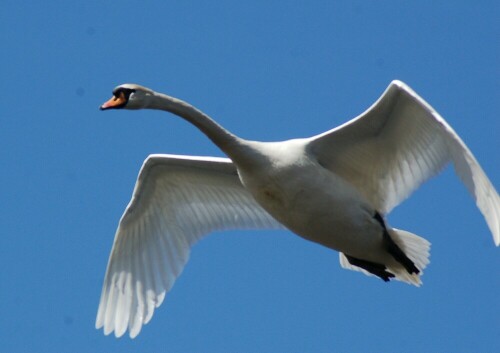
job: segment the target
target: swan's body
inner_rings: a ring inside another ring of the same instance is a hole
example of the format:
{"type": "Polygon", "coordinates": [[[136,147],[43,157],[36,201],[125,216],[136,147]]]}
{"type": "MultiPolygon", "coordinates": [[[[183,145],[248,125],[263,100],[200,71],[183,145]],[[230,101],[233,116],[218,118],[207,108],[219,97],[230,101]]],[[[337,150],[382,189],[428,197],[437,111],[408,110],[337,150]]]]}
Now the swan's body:
{"type": "Polygon", "coordinates": [[[373,250],[374,243],[381,243],[382,234],[379,223],[372,217],[376,211],[351,184],[320,166],[317,160],[311,159],[307,153],[307,140],[292,140],[285,143],[255,143],[255,148],[264,155],[255,164],[238,168],[241,182],[263,208],[277,220],[295,233],[307,239],[339,251],[368,260],[376,261],[380,252],[366,251],[373,250]],[[363,219],[365,222],[353,222],[354,219],[363,219]],[[335,226],[335,236],[332,236],[332,226],[335,226]]]}
{"type": "Polygon", "coordinates": [[[388,282],[392,277],[419,286],[422,271],[428,263],[429,243],[423,238],[388,226],[383,217],[417,188],[451,161],[485,217],[496,244],[500,245],[500,198],[470,151],[449,125],[424,101],[402,82],[394,81],[379,100],[361,116],[335,129],[311,138],[269,143],[244,140],[228,132],[204,114],[186,103],[137,85],[122,85],[113,90],[114,97],[103,105],[101,109],[117,108],[136,109],[148,108],[169,111],[186,119],[197,127],[231,158],[220,158],[153,155],[146,160],[140,172],[132,199],[119,224],[109,262],[96,321],[96,328],[104,327],[105,334],[115,331],[115,336],[122,336],[128,327],[133,338],[151,318],[155,307],[159,306],[187,261],[191,246],[203,236],[215,230],[251,228],[287,228],[302,237],[340,252],[340,260],[342,267],[377,276],[388,282]]]}

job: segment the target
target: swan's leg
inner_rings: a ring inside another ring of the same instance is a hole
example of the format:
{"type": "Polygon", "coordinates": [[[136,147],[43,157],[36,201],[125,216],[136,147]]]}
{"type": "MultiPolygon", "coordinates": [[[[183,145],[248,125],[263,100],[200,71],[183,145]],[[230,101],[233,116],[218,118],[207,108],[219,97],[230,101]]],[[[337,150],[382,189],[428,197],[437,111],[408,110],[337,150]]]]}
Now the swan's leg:
{"type": "Polygon", "coordinates": [[[385,245],[387,250],[392,256],[392,257],[402,265],[403,265],[409,274],[419,274],[420,270],[416,267],[413,261],[406,256],[406,255],[394,241],[390,236],[388,232],[384,221],[381,215],[377,211],[373,217],[380,223],[383,228],[383,236],[385,245]]]}
{"type": "Polygon", "coordinates": [[[359,267],[379,277],[386,282],[395,277],[395,275],[387,271],[385,265],[355,258],[344,253],[344,254],[351,265],[359,267]]]}

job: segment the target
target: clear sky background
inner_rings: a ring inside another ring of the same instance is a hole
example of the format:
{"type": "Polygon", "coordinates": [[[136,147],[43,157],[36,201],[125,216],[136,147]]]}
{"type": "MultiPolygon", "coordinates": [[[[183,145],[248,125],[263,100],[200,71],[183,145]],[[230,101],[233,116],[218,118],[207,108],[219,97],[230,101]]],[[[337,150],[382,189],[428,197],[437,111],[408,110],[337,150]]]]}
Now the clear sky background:
{"type": "Polygon", "coordinates": [[[162,112],[100,112],[98,108],[118,83],[135,82],[187,100],[242,137],[268,141],[315,135],[342,123],[369,108],[394,78],[405,81],[444,116],[469,146],[496,187],[500,189],[500,37],[498,1],[157,1],[3,1],[0,13],[1,63],[0,159],[1,163],[0,240],[0,352],[455,352],[497,352],[500,341],[500,249],[496,248],[483,218],[450,167],[420,189],[389,216],[390,224],[426,237],[433,243],[431,261],[420,289],[397,282],[388,283],[340,268],[337,253],[306,241],[286,231],[214,233],[195,246],[186,269],[152,319],[135,340],[105,336],[94,325],[101,286],[117,223],[132,193],[139,167],[149,153],[162,153],[219,156],[223,155],[206,137],[184,121],[162,112]]]}

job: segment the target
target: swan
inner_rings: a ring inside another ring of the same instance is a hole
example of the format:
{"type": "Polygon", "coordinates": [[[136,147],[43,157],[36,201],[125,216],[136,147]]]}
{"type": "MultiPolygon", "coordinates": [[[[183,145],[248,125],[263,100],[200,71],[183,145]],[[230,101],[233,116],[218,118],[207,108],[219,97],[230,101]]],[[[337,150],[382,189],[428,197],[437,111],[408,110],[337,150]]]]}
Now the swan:
{"type": "Polygon", "coordinates": [[[106,335],[112,332],[119,338],[128,330],[131,338],[137,337],[144,323],[148,323],[186,264],[192,246],[205,235],[216,230],[245,229],[287,229],[308,240],[339,251],[341,267],[386,280],[394,279],[419,286],[424,269],[428,263],[430,243],[416,234],[390,227],[384,217],[424,182],[441,171],[449,162],[453,163],[456,172],[469,191],[486,220],[496,245],[500,245],[500,197],[469,149],[451,127],[433,108],[401,81],[393,81],[379,99],[365,112],[345,124],[316,136],[279,142],[261,142],[245,140],[229,132],[205,114],[188,103],[135,84],[124,84],[114,88],[112,98],[101,106],[100,110],[119,109],[153,109],[167,111],[183,118],[195,126],[230,158],[201,157],[155,154],[148,157],[141,168],[132,198],[120,220],[109,259],[96,320],[96,328],[103,328],[106,335]]]}

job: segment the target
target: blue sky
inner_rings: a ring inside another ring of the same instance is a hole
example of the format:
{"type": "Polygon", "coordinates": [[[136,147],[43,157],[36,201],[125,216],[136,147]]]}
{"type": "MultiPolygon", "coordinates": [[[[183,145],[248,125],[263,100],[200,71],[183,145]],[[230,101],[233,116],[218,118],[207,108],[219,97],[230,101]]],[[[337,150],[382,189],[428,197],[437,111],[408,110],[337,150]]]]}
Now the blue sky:
{"type": "Polygon", "coordinates": [[[189,101],[242,137],[267,141],[309,136],[325,131],[361,113],[377,99],[392,79],[402,79],[434,106],[465,140],[496,187],[500,188],[499,6],[498,1],[411,2],[389,1],[248,1],[239,3],[228,1],[23,2],[4,0],[0,14],[2,101],[0,151],[2,185],[0,255],[2,293],[0,303],[0,350],[7,352],[392,352],[493,352],[498,345],[500,322],[500,254],[482,216],[450,168],[424,186],[388,216],[391,225],[422,235],[433,243],[430,265],[423,278],[424,286],[418,289],[398,282],[387,283],[339,268],[337,253],[305,241],[288,232],[229,232],[210,235],[194,247],[188,266],[150,322],[136,339],[107,337],[93,327],[101,286],[117,223],[131,195],[139,168],[148,154],[161,153],[222,156],[221,152],[193,127],[181,120],[161,112],[100,112],[97,107],[109,97],[114,86],[127,82],[139,83],[189,101]]]}

